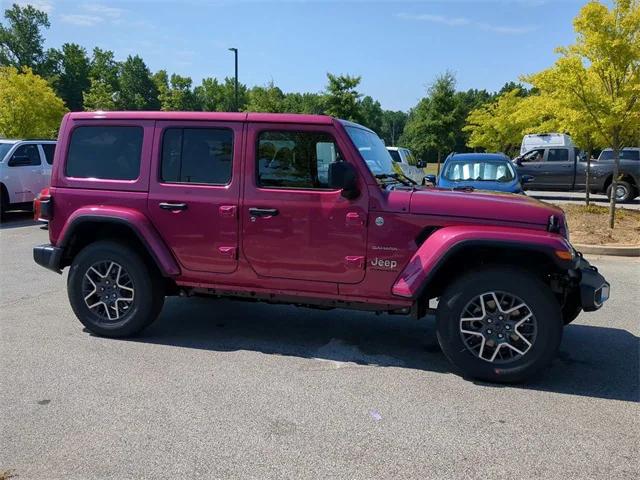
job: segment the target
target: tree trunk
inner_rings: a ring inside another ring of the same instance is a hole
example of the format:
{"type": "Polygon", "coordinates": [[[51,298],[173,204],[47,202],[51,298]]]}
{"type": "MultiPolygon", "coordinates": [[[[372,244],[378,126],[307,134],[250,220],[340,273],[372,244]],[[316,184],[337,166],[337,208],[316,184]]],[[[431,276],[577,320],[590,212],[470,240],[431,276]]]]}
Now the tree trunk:
{"type": "Polygon", "coordinates": [[[586,201],[586,206],[590,206],[590,180],[591,158],[592,152],[591,148],[589,148],[587,154],[587,166],[585,183],[586,195],[585,199],[586,201]]]}
{"type": "Polygon", "coordinates": [[[441,153],[442,152],[438,151],[437,156],[437,174],[439,177],[440,171],[441,157],[441,153]]]}
{"type": "Polygon", "coordinates": [[[618,176],[619,174],[619,160],[620,142],[619,135],[616,131],[613,138],[613,144],[612,146],[614,158],[614,168],[611,186],[610,204],[609,219],[609,228],[613,229],[615,225],[616,193],[618,176]]]}

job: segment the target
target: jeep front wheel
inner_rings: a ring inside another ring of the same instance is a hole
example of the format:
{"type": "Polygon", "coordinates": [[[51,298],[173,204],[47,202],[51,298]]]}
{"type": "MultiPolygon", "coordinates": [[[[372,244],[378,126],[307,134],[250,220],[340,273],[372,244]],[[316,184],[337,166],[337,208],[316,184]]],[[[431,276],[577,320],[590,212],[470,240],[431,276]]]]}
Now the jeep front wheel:
{"type": "Polygon", "coordinates": [[[437,313],[437,334],[439,343],[446,356],[466,376],[493,382],[518,382],[527,379],[550,363],[559,348],[563,324],[560,306],[548,286],[535,276],[508,267],[494,267],[469,274],[452,283],[440,298],[437,313]]]}
{"type": "Polygon", "coordinates": [[[71,266],[68,279],[68,295],[73,311],[84,326],[93,333],[109,337],[120,337],[134,335],[152,323],[158,315],[164,303],[164,294],[159,276],[147,266],[137,253],[122,244],[111,241],[100,241],[87,246],[75,257],[71,266]]]}

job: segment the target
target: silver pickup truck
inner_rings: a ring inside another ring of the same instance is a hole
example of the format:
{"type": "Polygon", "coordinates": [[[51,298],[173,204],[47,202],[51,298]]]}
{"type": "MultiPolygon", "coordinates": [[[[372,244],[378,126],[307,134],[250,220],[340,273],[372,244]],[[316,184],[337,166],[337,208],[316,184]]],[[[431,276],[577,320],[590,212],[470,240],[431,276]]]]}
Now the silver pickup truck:
{"type": "MultiPolygon", "coordinates": [[[[584,191],[586,187],[586,172],[587,166],[586,157],[580,154],[579,149],[572,147],[540,147],[531,150],[513,160],[520,175],[530,175],[535,178],[526,185],[529,190],[571,191],[584,191]]],[[[620,153],[620,166],[618,182],[616,190],[616,201],[621,202],[631,201],[640,194],[640,148],[623,148],[620,153]]],[[[590,189],[591,193],[604,193],[610,196],[614,165],[613,157],[611,149],[605,149],[597,160],[591,161],[590,189]]]]}

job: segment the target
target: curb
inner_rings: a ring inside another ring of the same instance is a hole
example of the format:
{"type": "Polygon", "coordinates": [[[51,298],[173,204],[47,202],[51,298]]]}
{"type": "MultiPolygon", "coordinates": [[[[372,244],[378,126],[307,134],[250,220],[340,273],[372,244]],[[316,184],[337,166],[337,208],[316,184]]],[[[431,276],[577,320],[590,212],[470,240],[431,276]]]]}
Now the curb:
{"type": "Polygon", "coordinates": [[[616,256],[631,257],[640,257],[640,246],[623,246],[601,245],[595,245],[575,244],[574,247],[579,251],[586,254],[592,254],[616,256]]]}

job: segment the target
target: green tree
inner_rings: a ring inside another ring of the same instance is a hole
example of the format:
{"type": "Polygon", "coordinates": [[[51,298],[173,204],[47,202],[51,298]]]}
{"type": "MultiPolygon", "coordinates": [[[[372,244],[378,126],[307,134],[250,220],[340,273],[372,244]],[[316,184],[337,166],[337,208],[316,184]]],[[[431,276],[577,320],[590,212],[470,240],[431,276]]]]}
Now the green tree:
{"type": "Polygon", "coordinates": [[[457,110],[458,104],[455,88],[455,77],[448,72],[437,77],[434,83],[428,90],[428,97],[422,99],[410,114],[402,138],[402,143],[412,148],[418,157],[422,157],[429,151],[434,151],[437,156],[437,168],[439,173],[442,154],[450,152],[454,148],[456,141],[456,128],[459,128],[459,119],[460,115],[457,110]]]}
{"type": "Polygon", "coordinates": [[[102,80],[97,80],[92,78],[90,81],[90,88],[83,95],[83,105],[85,110],[90,111],[102,110],[106,111],[118,109],[116,101],[117,95],[109,83],[102,80]]]}
{"type": "Polygon", "coordinates": [[[92,58],[90,63],[89,78],[106,83],[113,91],[117,91],[119,88],[119,76],[120,64],[115,60],[113,51],[103,50],[97,47],[93,49],[92,58]]]}
{"type": "Polygon", "coordinates": [[[151,77],[151,73],[141,57],[136,55],[128,57],[121,67],[120,76],[120,87],[117,104],[119,109],[128,110],[157,110],[161,107],[158,98],[158,90],[151,77]]]}
{"type": "Polygon", "coordinates": [[[35,72],[40,73],[40,69],[45,59],[43,47],[44,39],[41,30],[51,27],[46,12],[40,11],[29,5],[22,7],[14,3],[11,8],[5,10],[4,16],[7,21],[7,25],[0,24],[0,66],[13,66],[17,68],[24,66],[31,68],[35,72]]]}
{"type": "Polygon", "coordinates": [[[325,107],[324,97],[322,94],[314,93],[285,93],[283,112],[307,114],[325,114],[325,107]]]}
{"type": "Polygon", "coordinates": [[[359,109],[360,111],[358,115],[362,124],[374,131],[379,135],[381,134],[383,122],[383,111],[379,101],[375,100],[370,96],[365,96],[359,103],[359,109]]]}
{"type": "Polygon", "coordinates": [[[106,51],[96,47],[94,48],[89,71],[90,85],[88,90],[83,93],[83,101],[84,109],[92,111],[97,110],[115,110],[117,107],[116,100],[119,90],[119,75],[120,65],[115,59],[112,51],[106,51]]]}
{"type": "Polygon", "coordinates": [[[325,113],[334,117],[357,122],[361,121],[361,115],[359,101],[361,95],[356,89],[361,80],[361,76],[337,75],[327,73],[328,83],[326,88],[325,101],[325,113]]]}
{"type": "MultiPolygon", "coordinates": [[[[198,104],[204,111],[215,111],[230,112],[235,111],[235,82],[233,78],[226,77],[223,82],[219,82],[216,78],[207,78],[203,79],[201,85],[196,87],[194,91],[198,104]]],[[[238,89],[238,95],[239,111],[245,110],[247,101],[247,86],[239,82],[238,89]]]]}
{"type": "Polygon", "coordinates": [[[275,86],[272,81],[265,86],[256,86],[249,90],[247,96],[248,99],[245,108],[246,111],[255,112],[286,112],[285,96],[281,89],[275,86]]]}
{"type": "Polygon", "coordinates": [[[396,146],[398,140],[404,130],[408,117],[407,113],[400,111],[396,111],[384,110],[382,116],[382,125],[380,135],[386,145],[392,146],[396,146]]]}
{"type": "Polygon", "coordinates": [[[172,74],[169,81],[168,88],[165,90],[159,88],[160,93],[159,98],[161,105],[161,109],[167,111],[191,111],[196,109],[197,101],[195,96],[191,88],[193,80],[189,77],[184,77],[176,74],[172,74]]]}
{"type": "Polygon", "coordinates": [[[53,83],[57,92],[71,111],[81,111],[83,108],[83,92],[89,90],[90,84],[89,74],[90,68],[90,64],[85,49],[76,44],[70,43],[64,43],[58,57],[58,64],[56,70],[56,77],[53,83]]]}
{"type": "Polygon", "coordinates": [[[54,138],[66,109],[63,102],[44,79],[34,74],[31,69],[24,67],[20,72],[14,67],[0,67],[0,137],[26,138],[31,137],[37,137],[54,138]]]}
{"type": "MultiPolygon", "coordinates": [[[[611,191],[615,193],[619,174],[619,153],[626,141],[632,141],[640,122],[640,3],[636,0],[615,0],[611,9],[595,0],[584,5],[574,20],[574,29],[576,33],[576,42],[568,47],[558,49],[560,56],[552,68],[524,78],[546,95],[580,114],[585,121],[593,122],[598,134],[614,152],[614,169],[611,191]]],[[[615,194],[611,194],[609,226],[615,228],[615,194]]]]}

